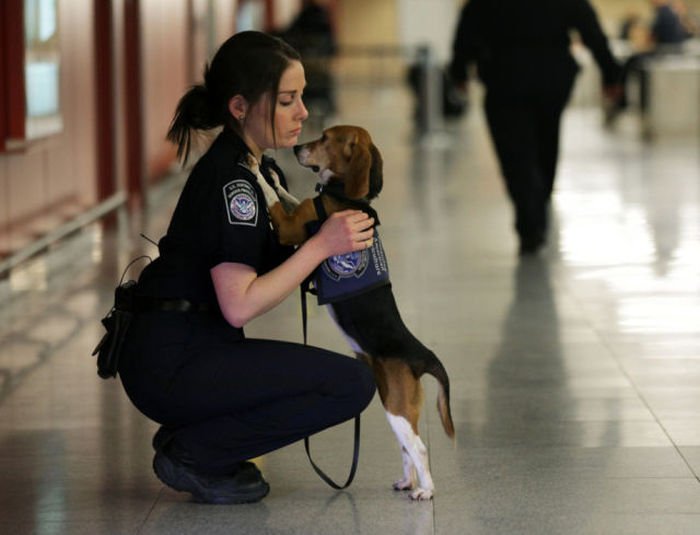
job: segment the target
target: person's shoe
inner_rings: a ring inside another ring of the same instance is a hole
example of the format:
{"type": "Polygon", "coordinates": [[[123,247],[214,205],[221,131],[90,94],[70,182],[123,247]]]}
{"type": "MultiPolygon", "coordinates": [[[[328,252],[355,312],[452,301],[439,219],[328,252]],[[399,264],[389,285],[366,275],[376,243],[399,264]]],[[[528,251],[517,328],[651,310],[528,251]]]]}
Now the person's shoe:
{"type": "Polygon", "coordinates": [[[613,127],[619,117],[625,110],[625,108],[619,104],[614,102],[612,103],[608,103],[603,106],[604,125],[607,128],[613,127]]]}
{"type": "Polygon", "coordinates": [[[606,127],[611,127],[616,121],[619,116],[627,108],[627,103],[625,95],[624,86],[620,84],[614,84],[604,88],[603,108],[604,116],[604,123],[606,127]]]}
{"type": "Polygon", "coordinates": [[[525,237],[520,239],[519,252],[519,256],[531,256],[537,254],[540,249],[546,244],[544,237],[525,237]]]}
{"type": "Polygon", "coordinates": [[[249,462],[242,462],[232,475],[224,476],[218,476],[199,474],[170,454],[160,448],[156,453],[153,462],[154,472],[163,483],[175,490],[191,493],[195,501],[202,503],[219,504],[237,504],[257,502],[264,498],[269,492],[270,487],[254,464],[249,462]]]}

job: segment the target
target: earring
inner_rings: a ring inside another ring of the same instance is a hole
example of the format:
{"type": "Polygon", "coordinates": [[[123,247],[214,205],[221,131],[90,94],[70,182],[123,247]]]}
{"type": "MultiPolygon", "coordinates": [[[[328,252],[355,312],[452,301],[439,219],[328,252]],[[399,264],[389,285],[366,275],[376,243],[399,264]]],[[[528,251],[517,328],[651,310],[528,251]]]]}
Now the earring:
{"type": "Polygon", "coordinates": [[[238,119],[239,121],[243,121],[245,118],[245,114],[241,114],[238,119]]]}

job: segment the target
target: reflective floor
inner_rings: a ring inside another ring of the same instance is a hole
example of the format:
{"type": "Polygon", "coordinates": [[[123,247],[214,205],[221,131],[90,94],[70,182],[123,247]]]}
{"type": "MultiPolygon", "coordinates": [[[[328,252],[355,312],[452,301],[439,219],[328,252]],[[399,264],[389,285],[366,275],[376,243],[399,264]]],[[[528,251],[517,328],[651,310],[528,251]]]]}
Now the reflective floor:
{"type": "MultiPolygon", "coordinates": [[[[164,230],[183,177],[176,177],[152,197],[152,207],[140,217],[122,218],[114,231],[89,228],[15,271],[0,283],[0,533],[15,534],[481,534],[697,534],[700,530],[700,167],[697,138],[641,142],[634,117],[627,117],[612,131],[603,130],[598,110],[571,108],[565,117],[561,163],[549,247],[537,258],[518,259],[508,205],[478,105],[463,121],[425,143],[415,144],[411,135],[409,95],[401,88],[350,89],[340,93],[341,121],[367,126],[385,159],[385,189],[377,203],[395,291],[404,319],[416,335],[439,355],[450,373],[457,439],[454,445],[443,433],[434,407],[436,388],[432,378],[423,379],[427,392],[420,433],[428,447],[437,491],[433,502],[413,503],[390,487],[401,471],[400,453],[377,398],[363,416],[361,462],[355,482],[345,493],[332,491],[314,474],[299,443],[257,460],[273,490],[262,503],[243,506],[210,506],[191,503],[187,495],[164,488],[152,473],[150,438],[156,427],[131,406],[117,381],[98,379],[90,352],[102,333],[99,319],[108,308],[112,290],[131,257],[157,252],[139,233],[158,239],[164,230]]],[[[352,425],[348,423],[312,439],[316,459],[335,479],[345,479],[352,454],[352,425]]],[[[249,335],[301,341],[299,305],[295,296],[247,329],[249,335]]],[[[350,353],[323,309],[310,310],[310,341],[315,344],[350,353]]],[[[288,171],[292,190],[300,196],[313,192],[313,177],[281,151],[276,157],[288,171]]]]}

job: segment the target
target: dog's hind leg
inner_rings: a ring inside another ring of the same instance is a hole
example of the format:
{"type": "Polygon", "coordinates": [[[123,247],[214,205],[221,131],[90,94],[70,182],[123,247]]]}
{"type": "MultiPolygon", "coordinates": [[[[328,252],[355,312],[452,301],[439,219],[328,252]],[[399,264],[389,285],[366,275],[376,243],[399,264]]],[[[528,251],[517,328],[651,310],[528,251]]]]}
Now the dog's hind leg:
{"type": "Polygon", "coordinates": [[[388,419],[401,445],[404,465],[404,478],[393,485],[396,490],[411,489],[416,485],[413,479],[414,468],[418,478],[418,486],[410,494],[411,499],[418,500],[431,500],[434,490],[434,485],[430,471],[427,449],[420,438],[406,418],[402,416],[397,416],[387,412],[388,419]]]}
{"type": "MultiPolygon", "coordinates": [[[[403,478],[393,483],[394,490],[402,491],[407,490],[413,490],[416,485],[416,477],[415,468],[411,457],[405,447],[402,444],[401,448],[403,468],[403,478]]],[[[392,416],[387,413],[388,417],[392,416]]]]}
{"type": "Polygon", "coordinates": [[[404,477],[393,485],[396,490],[413,490],[410,495],[413,500],[428,500],[432,498],[434,485],[430,471],[427,450],[418,434],[418,422],[423,398],[421,382],[416,379],[408,365],[400,359],[374,359],[374,369],[379,388],[379,392],[390,424],[402,449],[404,477]]]}

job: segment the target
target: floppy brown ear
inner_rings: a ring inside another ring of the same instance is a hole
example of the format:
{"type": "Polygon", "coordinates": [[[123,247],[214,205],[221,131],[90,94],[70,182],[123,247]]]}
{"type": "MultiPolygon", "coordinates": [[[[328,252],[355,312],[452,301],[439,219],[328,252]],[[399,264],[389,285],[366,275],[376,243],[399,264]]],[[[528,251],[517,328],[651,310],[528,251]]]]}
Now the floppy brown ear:
{"type": "Polygon", "coordinates": [[[370,179],[370,170],[372,163],[372,158],[369,148],[363,143],[358,143],[356,134],[353,141],[348,141],[344,149],[350,153],[350,159],[348,167],[348,172],[345,178],[345,194],[348,198],[355,199],[359,199],[368,195],[370,189],[369,185],[370,179]]]}
{"type": "Polygon", "coordinates": [[[372,159],[370,168],[368,198],[371,199],[375,198],[381,191],[383,186],[383,160],[379,151],[373,143],[370,146],[371,159],[372,159]]]}

